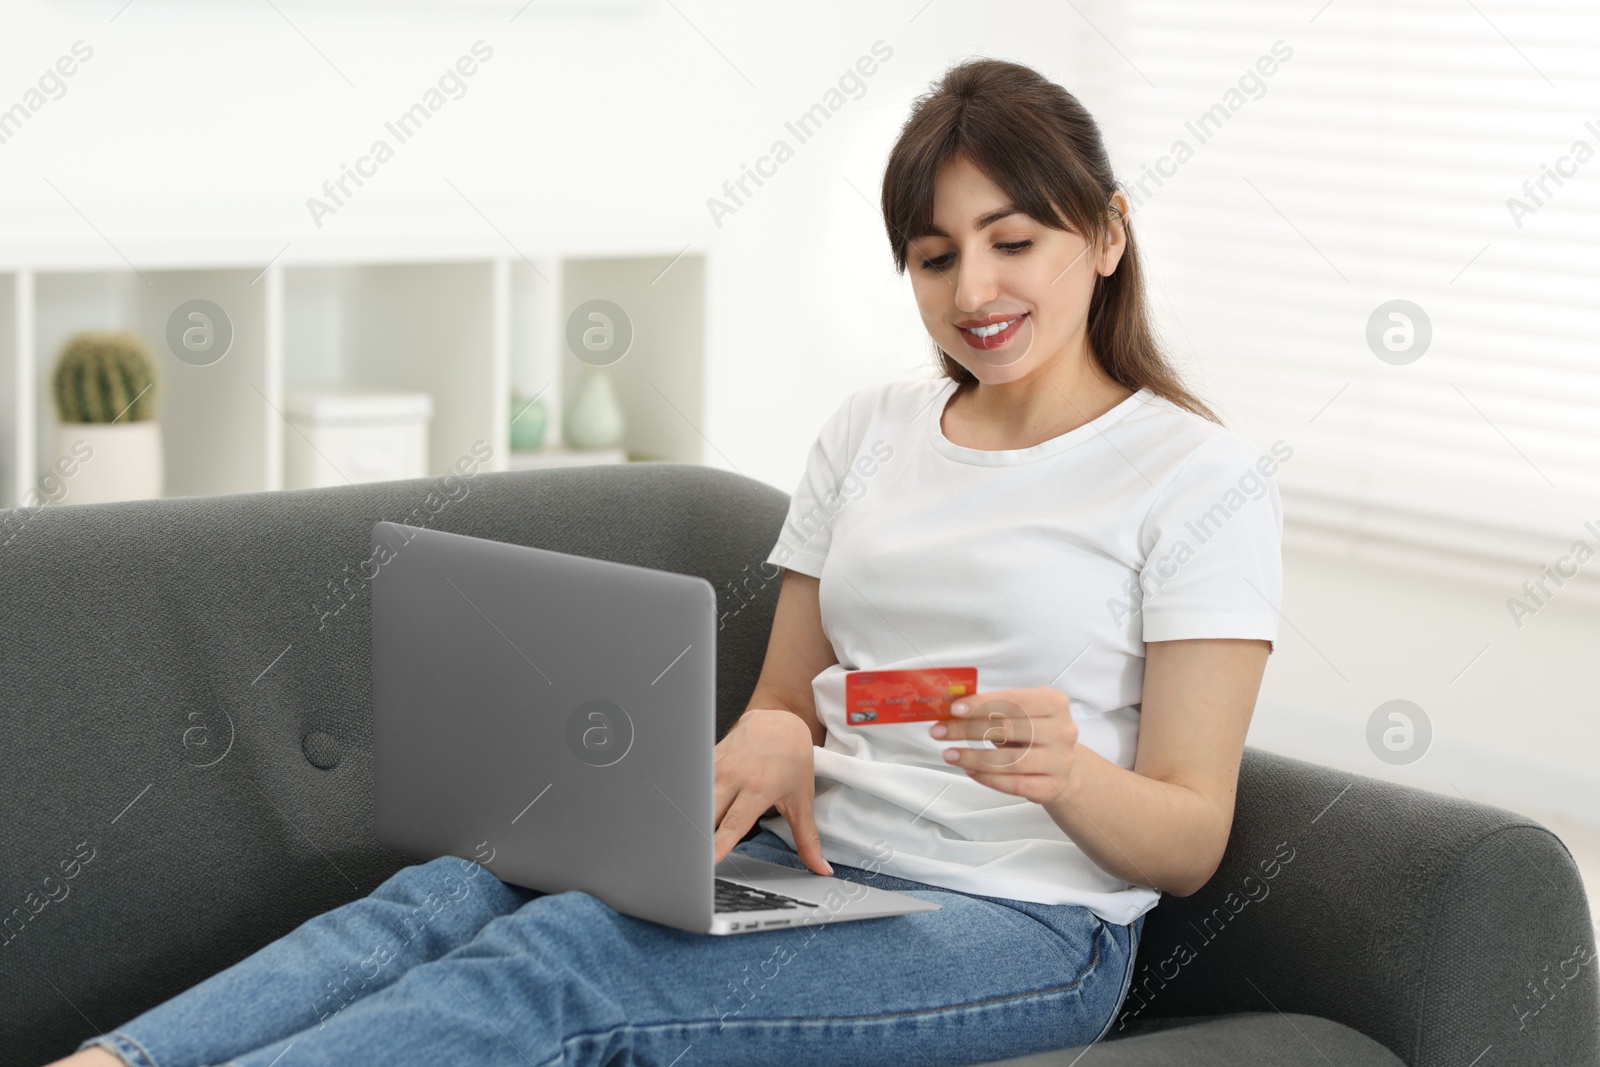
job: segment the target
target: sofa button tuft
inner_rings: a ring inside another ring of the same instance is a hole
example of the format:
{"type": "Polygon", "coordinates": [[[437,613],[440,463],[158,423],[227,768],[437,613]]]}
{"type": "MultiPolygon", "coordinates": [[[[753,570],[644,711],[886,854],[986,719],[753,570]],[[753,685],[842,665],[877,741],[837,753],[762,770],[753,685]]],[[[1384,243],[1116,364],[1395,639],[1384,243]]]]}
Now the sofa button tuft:
{"type": "Polygon", "coordinates": [[[338,763],[341,757],[340,744],[333,736],[323,730],[312,730],[305,735],[302,742],[302,749],[308,761],[313,765],[321,769],[330,769],[338,763]]]}

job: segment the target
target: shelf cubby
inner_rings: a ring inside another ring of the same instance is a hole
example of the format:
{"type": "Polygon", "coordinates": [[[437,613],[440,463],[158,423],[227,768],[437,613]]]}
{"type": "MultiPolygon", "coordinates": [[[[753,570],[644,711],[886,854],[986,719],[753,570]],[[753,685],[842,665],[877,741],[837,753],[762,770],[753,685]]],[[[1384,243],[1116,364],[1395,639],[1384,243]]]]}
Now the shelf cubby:
{"type": "Polygon", "coordinates": [[[503,439],[504,405],[495,403],[502,390],[501,354],[496,351],[495,275],[504,265],[493,261],[457,263],[366,264],[284,268],[285,377],[287,389],[324,385],[429,393],[434,402],[429,432],[429,473],[444,473],[479,440],[493,444],[503,439]]]}
{"type": "MultiPolygon", "coordinates": [[[[704,256],[686,254],[678,257],[569,259],[564,263],[560,329],[564,333],[567,317],[590,299],[606,299],[623,308],[631,321],[634,339],[625,357],[606,368],[628,420],[623,446],[630,452],[671,457],[700,456],[704,447],[705,399],[702,352],[704,344],[704,256]]],[[[562,409],[573,403],[590,367],[562,346],[562,409]]]]}

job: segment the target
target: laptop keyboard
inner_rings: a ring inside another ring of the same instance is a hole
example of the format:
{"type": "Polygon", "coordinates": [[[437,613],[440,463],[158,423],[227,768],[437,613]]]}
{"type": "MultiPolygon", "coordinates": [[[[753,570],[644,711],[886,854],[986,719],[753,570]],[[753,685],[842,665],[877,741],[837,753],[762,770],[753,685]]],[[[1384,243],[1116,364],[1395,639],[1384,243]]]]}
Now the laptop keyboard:
{"type": "Polygon", "coordinates": [[[768,892],[720,878],[715,878],[715,909],[717,913],[788,909],[806,907],[817,907],[814,903],[785,895],[768,892]]]}

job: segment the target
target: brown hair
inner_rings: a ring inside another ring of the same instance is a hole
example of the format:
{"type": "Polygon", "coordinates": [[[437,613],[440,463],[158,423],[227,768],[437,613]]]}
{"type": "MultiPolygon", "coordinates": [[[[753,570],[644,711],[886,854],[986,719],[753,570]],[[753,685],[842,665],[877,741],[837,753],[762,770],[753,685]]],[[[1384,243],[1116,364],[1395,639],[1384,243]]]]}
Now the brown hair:
{"type": "MultiPolygon", "coordinates": [[[[935,177],[941,165],[952,157],[965,156],[1031,218],[1057,229],[1075,229],[1099,245],[1109,233],[1108,200],[1118,188],[1097,123],[1076,97],[1027,66],[997,59],[975,59],[950,68],[928,94],[918,98],[890,154],[882,183],[881,208],[898,274],[906,271],[909,241],[932,231],[935,177]]],[[[1108,377],[1130,390],[1147,389],[1176,405],[1220,425],[1222,420],[1182,382],[1155,339],[1148,314],[1141,263],[1130,221],[1125,218],[1126,247],[1114,273],[1096,278],[1087,316],[1087,338],[1094,357],[1108,377]]],[[[943,374],[961,385],[977,381],[974,375],[935,344],[943,374]]]]}

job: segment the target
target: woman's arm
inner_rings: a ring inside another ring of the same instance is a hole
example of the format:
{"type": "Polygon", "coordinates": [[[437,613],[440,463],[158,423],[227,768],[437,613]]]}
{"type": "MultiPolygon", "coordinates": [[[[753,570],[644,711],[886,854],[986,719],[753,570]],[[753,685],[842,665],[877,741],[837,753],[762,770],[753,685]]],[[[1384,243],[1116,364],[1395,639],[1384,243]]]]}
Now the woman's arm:
{"type": "Polygon", "coordinates": [[[1220,864],[1231,829],[1238,775],[1245,739],[1270,650],[1267,640],[1196,639],[1147,643],[1142,710],[1134,768],[1131,772],[1078,745],[1072,754],[1073,772],[1058,799],[1042,803],[1055,822],[1102,868],[1134,883],[1186,897],[1205,885],[1220,864]]]}
{"type": "Polygon", "coordinates": [[[827,731],[817,717],[812,688],[813,679],[838,660],[823,630],[820,613],[820,579],[788,568],[783,568],[783,577],[763,665],[746,711],[757,708],[781,708],[793,713],[806,723],[816,746],[823,746],[827,731]]]}
{"type": "Polygon", "coordinates": [[[933,738],[989,741],[994,747],[946,748],[945,758],[984,785],[1039,803],[1068,836],[1103,869],[1134,883],[1184,897],[1203,887],[1219,866],[1230,833],[1240,759],[1270,646],[1266,640],[1198,639],[1147,643],[1141,720],[1133,770],[1126,770],[1079,743],[1068,695],[1050,686],[980,692],[953,705],[954,718],[930,726],[933,738]]]}

